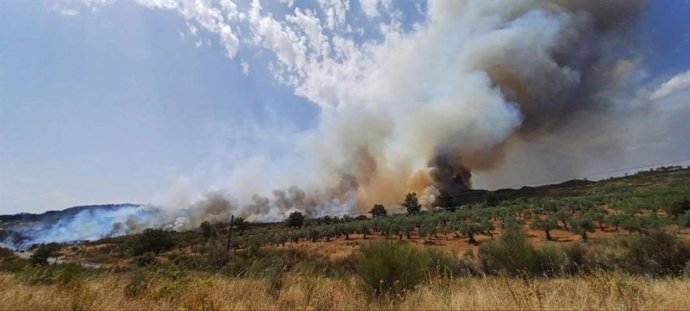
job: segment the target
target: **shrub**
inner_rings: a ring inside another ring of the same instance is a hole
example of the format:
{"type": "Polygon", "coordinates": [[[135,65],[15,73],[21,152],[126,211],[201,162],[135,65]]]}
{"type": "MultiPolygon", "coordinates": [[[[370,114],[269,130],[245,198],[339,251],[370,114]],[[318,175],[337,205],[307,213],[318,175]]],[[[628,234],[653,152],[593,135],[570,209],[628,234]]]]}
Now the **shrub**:
{"type": "Polygon", "coordinates": [[[46,245],[41,245],[30,257],[30,261],[35,265],[43,265],[48,263],[48,258],[53,255],[54,249],[46,245]]]}
{"type": "Polygon", "coordinates": [[[60,269],[57,272],[55,278],[56,283],[63,286],[72,284],[78,281],[85,276],[88,272],[85,268],[77,264],[72,263],[60,265],[60,269]]]}
{"type": "Polygon", "coordinates": [[[146,229],[144,232],[130,243],[130,249],[133,255],[141,255],[147,252],[159,253],[171,249],[174,245],[174,241],[168,231],[157,229],[146,229]]]}
{"type": "Polygon", "coordinates": [[[212,267],[221,267],[227,264],[230,257],[229,253],[227,249],[221,245],[216,244],[209,247],[207,251],[207,264],[212,267]]]}
{"type": "Polygon", "coordinates": [[[543,276],[557,276],[566,273],[569,263],[569,259],[565,251],[559,246],[551,242],[547,243],[541,248],[535,250],[536,272],[543,276]]]}
{"type": "Polygon", "coordinates": [[[203,221],[200,225],[199,230],[201,235],[206,241],[213,237],[215,234],[213,226],[207,221],[203,221]]]}
{"type": "Polygon", "coordinates": [[[474,275],[477,269],[471,265],[468,265],[469,261],[459,260],[457,259],[449,253],[437,250],[431,249],[425,252],[429,259],[427,270],[427,272],[431,277],[452,278],[458,276],[474,275]]]}
{"type": "Polygon", "coordinates": [[[568,260],[567,265],[564,271],[571,275],[575,275],[581,273],[586,273],[590,272],[594,268],[586,248],[580,243],[574,243],[561,247],[564,253],[568,260]]]}
{"type": "Polygon", "coordinates": [[[132,299],[141,296],[148,288],[150,283],[150,279],[148,275],[141,271],[136,271],[130,278],[124,289],[124,293],[126,297],[132,299]]]}
{"type": "Polygon", "coordinates": [[[134,257],[134,261],[137,266],[142,267],[154,265],[156,262],[155,254],[151,252],[147,252],[140,255],[134,257]]]}
{"type": "Polygon", "coordinates": [[[372,243],[361,248],[361,256],[358,266],[358,272],[366,291],[374,296],[398,296],[412,289],[424,279],[424,275],[429,263],[429,257],[426,253],[416,250],[410,246],[399,242],[384,241],[372,243]]]}
{"type": "Polygon", "coordinates": [[[519,226],[508,226],[498,240],[483,244],[479,247],[479,259],[485,272],[491,274],[525,275],[533,274],[537,271],[536,252],[532,245],[528,242],[525,234],[519,226]]]}
{"type": "Polygon", "coordinates": [[[663,232],[654,232],[649,235],[629,236],[619,240],[618,244],[623,250],[613,257],[614,264],[626,271],[630,273],[658,276],[665,275],[680,275],[683,271],[687,262],[690,260],[690,245],[686,242],[680,241],[673,235],[663,232]]]}
{"type": "Polygon", "coordinates": [[[690,198],[686,198],[684,199],[670,204],[667,211],[670,216],[676,217],[689,211],[690,211],[690,198]]]}
{"type": "Polygon", "coordinates": [[[30,285],[47,285],[52,284],[55,278],[55,270],[50,267],[44,266],[43,267],[39,266],[25,265],[20,271],[15,274],[16,278],[22,283],[30,285]]]}

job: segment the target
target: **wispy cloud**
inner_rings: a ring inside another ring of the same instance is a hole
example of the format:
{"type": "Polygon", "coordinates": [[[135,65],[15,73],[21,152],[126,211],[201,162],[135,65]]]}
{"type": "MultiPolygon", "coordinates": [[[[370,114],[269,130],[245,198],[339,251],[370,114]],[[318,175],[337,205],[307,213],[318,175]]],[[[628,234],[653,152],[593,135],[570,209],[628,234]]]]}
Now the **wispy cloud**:
{"type": "Polygon", "coordinates": [[[690,70],[683,73],[678,74],[664,83],[659,87],[650,95],[649,100],[657,100],[670,95],[670,94],[685,90],[690,88],[690,70]]]}
{"type": "Polygon", "coordinates": [[[74,9],[62,9],[58,10],[58,13],[65,16],[77,16],[81,13],[78,10],[74,9]]]}

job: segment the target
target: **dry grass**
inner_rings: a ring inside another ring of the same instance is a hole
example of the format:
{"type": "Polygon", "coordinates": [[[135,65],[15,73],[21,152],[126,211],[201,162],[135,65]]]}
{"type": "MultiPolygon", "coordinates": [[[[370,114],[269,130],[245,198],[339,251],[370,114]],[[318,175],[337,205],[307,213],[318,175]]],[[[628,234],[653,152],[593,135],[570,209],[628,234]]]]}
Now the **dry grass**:
{"type": "Polygon", "coordinates": [[[413,292],[399,299],[378,301],[367,298],[356,279],[334,279],[315,276],[285,276],[280,290],[276,290],[275,281],[258,279],[229,279],[218,276],[197,275],[178,280],[156,277],[149,279],[144,290],[134,296],[125,294],[125,289],[130,279],[129,274],[111,274],[79,280],[65,285],[28,285],[21,283],[11,274],[0,274],[0,310],[107,310],[215,310],[248,309],[272,310],[279,309],[350,309],[354,310],[373,309],[448,309],[452,310],[467,309],[503,310],[514,309],[544,310],[583,309],[690,309],[690,281],[681,279],[657,279],[633,277],[616,274],[599,274],[592,276],[575,278],[526,280],[500,277],[474,278],[464,278],[452,280],[435,280],[418,288],[413,292]]]}

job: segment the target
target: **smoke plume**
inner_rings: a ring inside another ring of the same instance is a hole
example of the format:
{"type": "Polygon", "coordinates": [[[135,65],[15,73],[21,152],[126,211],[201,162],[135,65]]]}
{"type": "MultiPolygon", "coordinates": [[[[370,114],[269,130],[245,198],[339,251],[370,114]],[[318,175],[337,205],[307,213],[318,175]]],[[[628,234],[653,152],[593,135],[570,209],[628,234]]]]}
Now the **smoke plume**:
{"type": "MultiPolygon", "coordinates": [[[[407,192],[417,192],[428,205],[439,192],[471,188],[473,174],[490,174],[496,167],[506,165],[521,166],[518,157],[535,157],[557,151],[564,142],[578,151],[605,144],[608,151],[617,147],[611,142],[595,145],[591,138],[604,139],[608,130],[607,119],[617,112],[615,105],[625,87],[626,78],[620,68],[635,62],[635,47],[630,31],[644,5],[643,0],[503,0],[429,1],[424,7],[422,20],[410,29],[401,28],[399,14],[389,13],[390,22],[379,25],[380,38],[362,41],[354,39],[348,20],[349,5],[323,22],[313,10],[296,8],[283,19],[276,18],[254,0],[245,11],[239,6],[198,2],[195,7],[179,1],[161,2],[138,0],[147,7],[176,11],[189,21],[212,33],[217,33],[233,58],[241,44],[272,52],[275,57],[271,69],[279,82],[294,88],[295,93],[320,107],[317,127],[305,132],[295,133],[293,146],[308,165],[296,174],[279,178],[279,184],[251,186],[246,174],[231,175],[228,191],[211,193],[199,202],[181,210],[156,214],[156,225],[182,229],[198,226],[199,222],[227,220],[231,214],[255,220],[277,220],[296,210],[312,216],[367,211],[373,203],[398,204],[407,192]]],[[[269,176],[286,176],[285,167],[269,167],[254,173],[269,176]]]]}

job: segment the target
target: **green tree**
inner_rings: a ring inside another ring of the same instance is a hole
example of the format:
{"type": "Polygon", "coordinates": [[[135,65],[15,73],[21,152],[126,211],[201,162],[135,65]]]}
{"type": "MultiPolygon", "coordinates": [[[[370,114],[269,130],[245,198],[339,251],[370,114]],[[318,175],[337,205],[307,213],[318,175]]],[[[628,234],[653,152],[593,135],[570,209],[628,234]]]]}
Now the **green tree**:
{"type": "Polygon", "coordinates": [[[686,198],[684,199],[676,202],[670,203],[667,204],[667,213],[673,217],[677,217],[689,211],[690,211],[690,198],[686,198]]]}
{"type": "Polygon", "coordinates": [[[561,226],[559,226],[556,217],[550,216],[543,219],[541,218],[535,218],[530,225],[531,228],[535,230],[541,230],[545,232],[546,238],[549,241],[553,240],[549,231],[557,229],[561,226]]]}
{"type": "Polygon", "coordinates": [[[404,202],[402,205],[407,209],[407,213],[411,215],[415,215],[420,213],[421,211],[421,206],[419,203],[416,193],[411,192],[413,193],[408,193],[405,198],[404,202]]]}
{"type": "Polygon", "coordinates": [[[626,220],[626,216],[625,215],[617,214],[610,214],[605,217],[605,222],[610,225],[613,226],[615,231],[619,231],[619,228],[624,221],[626,220]]]}
{"type": "Polygon", "coordinates": [[[467,236],[469,244],[478,244],[475,238],[475,235],[482,232],[484,228],[481,223],[472,218],[469,218],[464,221],[460,223],[459,229],[461,233],[467,236]]]}
{"type": "Polygon", "coordinates": [[[53,248],[47,245],[42,245],[38,247],[38,249],[30,256],[30,260],[32,264],[37,265],[43,265],[48,263],[48,259],[51,257],[54,252],[53,248]]]}
{"type": "Polygon", "coordinates": [[[133,255],[140,255],[148,252],[159,253],[171,249],[175,244],[169,232],[161,229],[146,229],[143,233],[130,244],[130,248],[133,255]]]}
{"type": "Polygon", "coordinates": [[[358,229],[358,233],[359,233],[363,235],[363,239],[365,239],[367,238],[367,234],[369,234],[369,226],[366,225],[368,224],[363,223],[359,225],[358,229]]]}
{"type": "Polygon", "coordinates": [[[374,217],[386,216],[387,214],[387,212],[384,206],[380,204],[375,204],[369,213],[374,217]]]}
{"type": "Polygon", "coordinates": [[[214,236],[214,229],[211,224],[207,221],[203,221],[200,225],[199,230],[201,234],[205,241],[207,241],[214,236]]]}
{"type": "Polygon", "coordinates": [[[494,207],[498,205],[499,201],[499,200],[495,194],[494,192],[490,191],[485,194],[485,201],[486,205],[490,207],[494,207]]]}
{"type": "Polygon", "coordinates": [[[591,233],[595,231],[595,227],[593,222],[591,218],[587,216],[584,216],[576,218],[570,220],[570,231],[575,233],[581,235],[583,241],[587,241],[588,237],[587,236],[587,232],[591,233]]]}
{"type": "Polygon", "coordinates": [[[456,207],[452,198],[447,191],[442,191],[436,200],[435,205],[436,205],[448,211],[455,211],[456,207]]]}
{"type": "Polygon", "coordinates": [[[295,228],[300,228],[303,226],[305,218],[303,214],[300,212],[296,211],[291,213],[290,213],[288,217],[287,222],[288,227],[295,228]]]}

